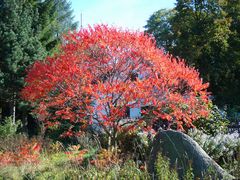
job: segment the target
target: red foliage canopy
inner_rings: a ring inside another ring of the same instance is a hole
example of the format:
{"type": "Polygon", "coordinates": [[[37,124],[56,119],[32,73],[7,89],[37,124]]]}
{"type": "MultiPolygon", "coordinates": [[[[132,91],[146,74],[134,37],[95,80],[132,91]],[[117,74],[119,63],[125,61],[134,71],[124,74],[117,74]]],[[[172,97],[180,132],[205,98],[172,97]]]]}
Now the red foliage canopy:
{"type": "MultiPolygon", "coordinates": [[[[183,60],[177,60],[169,55],[164,54],[164,52],[156,47],[154,39],[141,32],[132,32],[102,25],[98,25],[93,28],[83,29],[78,32],[71,33],[65,37],[65,44],[61,47],[61,52],[53,57],[49,57],[44,61],[38,61],[31,67],[26,78],[27,85],[22,92],[22,96],[33,104],[40,120],[44,121],[47,126],[57,125],[64,121],[72,123],[81,123],[82,127],[95,122],[104,129],[107,134],[113,138],[117,136],[117,133],[127,127],[135,128],[145,121],[149,125],[157,119],[166,120],[176,124],[180,130],[185,124],[188,127],[192,126],[192,121],[208,115],[208,94],[206,90],[209,84],[203,84],[198,72],[193,68],[187,66],[183,60]],[[144,113],[152,113],[151,121],[145,119],[133,120],[126,117],[126,108],[145,106],[153,106],[153,110],[144,113]]],[[[74,125],[69,130],[67,135],[74,135],[72,130],[74,125]]]]}

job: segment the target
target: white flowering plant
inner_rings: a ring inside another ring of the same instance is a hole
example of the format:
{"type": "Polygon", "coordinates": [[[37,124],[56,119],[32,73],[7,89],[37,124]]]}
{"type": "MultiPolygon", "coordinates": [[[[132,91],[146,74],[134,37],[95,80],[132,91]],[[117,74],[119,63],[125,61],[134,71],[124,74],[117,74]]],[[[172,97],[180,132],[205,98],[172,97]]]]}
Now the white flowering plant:
{"type": "Polygon", "coordinates": [[[193,129],[188,132],[188,135],[194,139],[206,152],[209,156],[213,158],[218,164],[225,168],[231,173],[236,176],[236,173],[238,173],[237,176],[239,176],[240,158],[240,135],[236,132],[231,134],[229,133],[219,133],[213,136],[214,135],[209,135],[200,130],[196,129],[193,129]]]}

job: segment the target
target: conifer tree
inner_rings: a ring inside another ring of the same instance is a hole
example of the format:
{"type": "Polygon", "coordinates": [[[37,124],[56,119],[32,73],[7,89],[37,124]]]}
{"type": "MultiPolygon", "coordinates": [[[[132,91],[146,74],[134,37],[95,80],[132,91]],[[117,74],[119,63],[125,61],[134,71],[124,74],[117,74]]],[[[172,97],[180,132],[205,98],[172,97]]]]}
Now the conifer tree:
{"type": "Polygon", "coordinates": [[[35,28],[36,27],[38,28],[36,32],[39,37],[41,42],[46,49],[49,55],[51,55],[57,51],[62,39],[62,35],[68,32],[76,29],[78,24],[74,20],[73,11],[71,7],[71,3],[67,0],[48,0],[44,1],[36,0],[33,3],[35,8],[39,14],[39,18],[36,22],[35,28]]]}
{"type": "Polygon", "coordinates": [[[26,68],[33,63],[36,59],[40,60],[45,57],[46,53],[45,49],[40,41],[36,35],[35,37],[34,30],[37,27],[33,27],[34,23],[38,18],[38,14],[34,10],[32,4],[27,1],[21,0],[2,0],[0,3],[0,45],[0,82],[1,104],[2,117],[11,115],[13,118],[13,122],[15,121],[16,113],[16,109],[20,102],[18,95],[19,91],[23,86],[26,68]]]}
{"type": "Polygon", "coordinates": [[[0,79],[0,121],[8,116],[12,116],[14,123],[16,116],[22,120],[23,124],[31,126],[34,124],[33,119],[29,114],[29,106],[19,98],[19,91],[23,86],[23,82],[27,69],[34,61],[43,59],[47,55],[51,55],[56,53],[61,42],[62,35],[68,31],[76,29],[77,23],[73,21],[73,13],[70,2],[66,0],[63,1],[59,0],[27,0],[29,1],[21,0],[2,0],[0,3],[0,79]]]}

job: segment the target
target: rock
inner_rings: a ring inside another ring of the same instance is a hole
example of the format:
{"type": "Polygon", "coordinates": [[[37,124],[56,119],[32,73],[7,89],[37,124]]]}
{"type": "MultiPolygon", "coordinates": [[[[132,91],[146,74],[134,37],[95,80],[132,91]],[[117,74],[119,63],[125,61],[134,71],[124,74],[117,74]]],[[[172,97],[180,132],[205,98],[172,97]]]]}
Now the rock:
{"type": "Polygon", "coordinates": [[[211,158],[207,154],[193,139],[184,133],[172,130],[160,130],[155,137],[153,141],[153,145],[150,154],[148,165],[148,170],[151,175],[153,179],[157,179],[155,167],[155,162],[159,153],[169,158],[171,166],[173,167],[177,165],[177,169],[180,179],[183,179],[184,173],[189,167],[190,162],[193,170],[194,179],[198,178],[203,179],[205,172],[214,172],[214,180],[217,176],[218,179],[226,179],[230,180],[235,178],[229,174],[223,169],[211,158]]]}

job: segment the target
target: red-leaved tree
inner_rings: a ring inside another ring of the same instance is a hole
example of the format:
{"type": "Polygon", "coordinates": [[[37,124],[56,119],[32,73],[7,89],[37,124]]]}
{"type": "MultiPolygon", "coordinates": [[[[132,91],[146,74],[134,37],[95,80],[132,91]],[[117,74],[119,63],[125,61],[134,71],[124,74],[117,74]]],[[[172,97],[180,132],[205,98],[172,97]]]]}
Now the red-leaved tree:
{"type": "Polygon", "coordinates": [[[31,67],[25,80],[27,84],[22,92],[23,98],[31,102],[34,107],[34,111],[38,116],[39,120],[44,122],[46,127],[59,126],[66,122],[72,124],[65,133],[66,136],[78,135],[90,124],[96,123],[111,139],[111,145],[116,145],[117,138],[120,132],[124,132],[143,125],[151,127],[154,122],[160,119],[174,125],[179,129],[186,127],[192,127],[192,121],[208,115],[208,94],[206,90],[209,84],[203,84],[198,72],[193,68],[186,66],[185,62],[181,60],[177,60],[156,47],[154,39],[141,32],[131,32],[104,25],[98,25],[93,28],[82,29],[78,32],[71,33],[65,37],[64,43],[61,48],[61,53],[57,54],[53,57],[49,57],[44,61],[38,61],[31,67]],[[136,119],[126,118],[126,110],[130,108],[139,108],[144,106],[153,107],[141,112],[151,118],[141,118],[136,119]],[[81,128],[76,130],[76,125],[81,128]]]}

